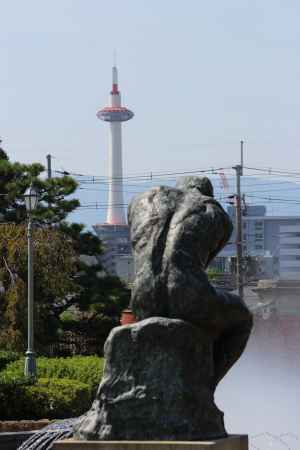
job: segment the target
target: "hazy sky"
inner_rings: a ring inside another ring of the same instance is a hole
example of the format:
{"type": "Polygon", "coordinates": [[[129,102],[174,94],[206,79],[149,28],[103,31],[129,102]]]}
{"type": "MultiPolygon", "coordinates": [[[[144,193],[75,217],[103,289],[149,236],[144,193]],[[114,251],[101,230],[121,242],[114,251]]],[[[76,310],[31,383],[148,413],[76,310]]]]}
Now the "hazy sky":
{"type": "MultiPolygon", "coordinates": [[[[46,153],[54,155],[54,168],[94,175],[107,175],[108,125],[96,119],[96,111],[108,103],[114,49],[116,49],[123,103],[135,112],[135,118],[123,126],[124,174],[165,170],[169,171],[213,167],[230,167],[238,162],[240,138],[245,139],[245,161],[248,166],[300,169],[300,89],[300,3],[296,0],[233,0],[219,1],[186,0],[110,0],[0,0],[0,37],[1,59],[0,82],[0,135],[4,140],[4,146],[13,160],[45,162],[46,153]]],[[[96,197],[101,201],[106,193],[99,191],[96,197]]]]}

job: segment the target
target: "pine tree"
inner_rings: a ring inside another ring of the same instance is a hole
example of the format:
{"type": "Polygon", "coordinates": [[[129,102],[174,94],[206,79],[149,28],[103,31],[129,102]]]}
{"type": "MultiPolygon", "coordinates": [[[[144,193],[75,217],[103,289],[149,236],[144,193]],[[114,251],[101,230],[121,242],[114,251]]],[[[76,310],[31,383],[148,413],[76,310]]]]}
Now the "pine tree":
{"type": "Polygon", "coordinates": [[[119,324],[120,317],[122,310],[128,306],[130,298],[130,291],[118,277],[106,275],[101,264],[100,257],[102,251],[100,239],[90,232],[85,232],[83,224],[72,224],[62,223],[60,229],[73,240],[76,253],[81,255],[78,264],[78,271],[76,275],[76,283],[81,287],[75,299],[70,300],[70,304],[76,305],[76,312],[65,314],[66,308],[57,308],[56,312],[63,319],[64,329],[83,333],[87,336],[98,338],[100,349],[111,328],[119,324]]]}
{"type": "Polygon", "coordinates": [[[41,198],[37,209],[34,213],[34,217],[35,221],[41,224],[53,224],[58,223],[65,219],[69,213],[76,209],[79,205],[78,199],[65,199],[76,191],[77,183],[73,178],[66,176],[59,178],[43,179],[39,176],[46,170],[40,163],[28,164],[23,164],[16,162],[12,163],[3,149],[0,149],[0,216],[2,221],[7,222],[22,223],[26,218],[26,209],[23,195],[32,182],[39,191],[41,198]]]}

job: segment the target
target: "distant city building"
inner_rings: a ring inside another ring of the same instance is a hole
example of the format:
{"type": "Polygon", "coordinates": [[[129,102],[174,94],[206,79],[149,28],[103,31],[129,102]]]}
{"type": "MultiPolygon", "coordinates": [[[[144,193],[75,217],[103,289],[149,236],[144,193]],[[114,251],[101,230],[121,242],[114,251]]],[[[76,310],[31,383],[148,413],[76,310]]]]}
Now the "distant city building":
{"type": "Polygon", "coordinates": [[[134,116],[133,112],[121,105],[121,96],[118,87],[118,77],[117,68],[113,66],[112,73],[112,90],[110,93],[110,105],[104,108],[97,113],[98,118],[110,124],[109,157],[109,171],[108,175],[109,181],[107,220],[105,224],[96,224],[93,228],[103,243],[104,253],[103,252],[102,262],[105,269],[109,274],[118,276],[126,282],[131,282],[134,274],[133,261],[131,250],[129,231],[125,216],[125,208],[123,194],[122,142],[122,134],[121,123],[129,120],[134,116]]]}
{"type": "Polygon", "coordinates": [[[290,280],[300,280],[300,219],[297,221],[293,221],[293,224],[289,223],[289,224],[280,225],[279,230],[279,273],[281,279],[290,280]]]}
{"type": "MultiPolygon", "coordinates": [[[[248,206],[243,217],[242,224],[243,255],[256,258],[260,265],[261,277],[277,278],[285,280],[300,280],[300,216],[266,216],[266,206],[248,206]]],[[[235,257],[236,253],[235,243],[236,237],[234,229],[230,242],[218,256],[222,258],[230,258],[235,257]]],[[[235,225],[235,208],[231,206],[226,209],[235,225]]]]}
{"type": "Polygon", "coordinates": [[[134,274],[133,260],[131,248],[129,229],[128,225],[97,224],[93,227],[103,244],[103,250],[102,263],[107,273],[118,276],[126,282],[132,282],[134,274]]]}

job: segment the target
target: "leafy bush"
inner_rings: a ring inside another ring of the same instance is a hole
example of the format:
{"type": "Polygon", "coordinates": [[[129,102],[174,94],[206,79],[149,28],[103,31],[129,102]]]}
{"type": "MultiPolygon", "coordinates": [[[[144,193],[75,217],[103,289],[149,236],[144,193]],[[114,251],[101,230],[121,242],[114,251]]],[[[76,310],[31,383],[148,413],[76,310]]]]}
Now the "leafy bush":
{"type": "Polygon", "coordinates": [[[0,380],[0,402],[1,406],[0,411],[0,420],[18,419],[21,415],[23,404],[22,399],[25,388],[34,382],[30,379],[26,379],[23,375],[17,378],[8,376],[1,373],[0,380]],[[18,412],[20,412],[20,416],[18,416],[18,412]],[[18,404],[19,399],[20,403],[18,404]]]}
{"type": "Polygon", "coordinates": [[[11,377],[7,375],[0,377],[0,404],[4,406],[0,411],[0,420],[40,419],[43,418],[65,418],[77,416],[86,411],[90,406],[92,400],[91,389],[87,384],[68,379],[57,379],[41,378],[36,383],[23,377],[11,377]]]}
{"type": "MultiPolygon", "coordinates": [[[[102,376],[103,366],[103,358],[95,356],[73,356],[75,357],[59,358],[51,358],[39,357],[37,360],[37,378],[45,378],[68,379],[75,380],[88,385],[93,395],[96,391],[102,376]]],[[[6,369],[2,373],[10,378],[21,378],[24,370],[24,358],[7,365],[6,369]]]]}
{"type": "Polygon", "coordinates": [[[66,323],[70,323],[76,322],[76,324],[79,320],[76,316],[74,312],[67,310],[62,313],[61,312],[59,319],[60,317],[61,322],[66,323]]]}
{"type": "Polygon", "coordinates": [[[20,354],[16,352],[0,350],[0,371],[4,369],[8,364],[19,359],[20,358],[20,354]]]}

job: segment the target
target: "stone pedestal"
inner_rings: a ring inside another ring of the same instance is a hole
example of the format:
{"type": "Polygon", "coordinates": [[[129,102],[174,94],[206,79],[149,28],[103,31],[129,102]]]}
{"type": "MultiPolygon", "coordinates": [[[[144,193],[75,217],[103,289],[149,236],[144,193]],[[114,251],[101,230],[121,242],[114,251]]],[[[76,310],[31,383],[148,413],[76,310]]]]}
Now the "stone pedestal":
{"type": "Polygon", "coordinates": [[[197,441],[225,438],[227,434],[224,427],[223,414],[214,403],[214,371],[213,338],[196,327],[182,320],[154,317],[132,324],[113,329],[105,344],[105,354],[106,362],[102,381],[91,409],[79,421],[74,427],[74,439],[94,441],[197,441]]]}
{"type": "Polygon", "coordinates": [[[248,450],[248,435],[233,435],[223,439],[207,441],[192,441],[188,442],[180,441],[176,442],[160,441],[82,441],[77,441],[72,439],[54,442],[53,450],[248,450]]]}

